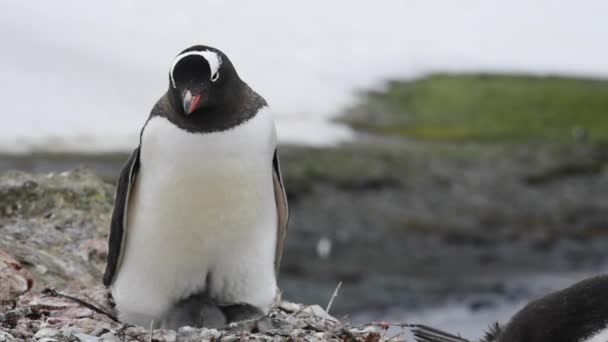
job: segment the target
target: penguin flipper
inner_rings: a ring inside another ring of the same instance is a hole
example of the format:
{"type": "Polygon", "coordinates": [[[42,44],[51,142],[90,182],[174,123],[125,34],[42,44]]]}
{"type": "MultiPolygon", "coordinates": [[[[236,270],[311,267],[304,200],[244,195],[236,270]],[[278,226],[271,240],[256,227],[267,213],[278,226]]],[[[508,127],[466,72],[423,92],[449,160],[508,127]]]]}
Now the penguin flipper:
{"type": "Polygon", "coordinates": [[[281,259],[284,241],[286,235],[289,215],[287,198],[280,170],[279,160],[277,150],[275,149],[272,163],[273,165],[273,183],[278,219],[276,248],[275,255],[275,272],[278,276],[281,259]]]}
{"type": "Polygon", "coordinates": [[[111,286],[119,266],[122,252],[126,235],[125,233],[129,200],[131,193],[139,168],[139,163],[140,149],[138,146],[131,154],[121,172],[117,185],[115,202],[111,220],[109,237],[108,238],[108,251],[106,261],[106,266],[103,278],[103,284],[106,286],[111,286]]]}

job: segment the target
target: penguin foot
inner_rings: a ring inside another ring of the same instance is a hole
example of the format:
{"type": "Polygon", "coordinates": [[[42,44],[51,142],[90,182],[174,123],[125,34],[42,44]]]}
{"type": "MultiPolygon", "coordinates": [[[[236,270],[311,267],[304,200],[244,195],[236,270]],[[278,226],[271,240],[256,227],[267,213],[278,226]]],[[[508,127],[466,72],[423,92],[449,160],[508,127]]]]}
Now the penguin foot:
{"type": "Polygon", "coordinates": [[[176,330],[180,327],[184,326],[214,328],[220,328],[226,325],[227,322],[226,317],[214,300],[204,293],[194,295],[184,299],[175,304],[164,317],[162,324],[162,329],[172,329],[176,330]]]}
{"type": "Polygon", "coordinates": [[[220,305],[219,308],[223,313],[226,319],[227,323],[239,322],[241,321],[258,319],[265,316],[264,312],[259,308],[249,304],[243,303],[238,303],[236,304],[224,305],[220,305]]]}

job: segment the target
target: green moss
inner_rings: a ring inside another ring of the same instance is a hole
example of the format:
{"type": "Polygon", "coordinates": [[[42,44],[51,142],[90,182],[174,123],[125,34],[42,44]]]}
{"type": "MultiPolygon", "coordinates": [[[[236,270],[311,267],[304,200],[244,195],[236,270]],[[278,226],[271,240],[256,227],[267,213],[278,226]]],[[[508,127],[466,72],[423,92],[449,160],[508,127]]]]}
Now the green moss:
{"type": "Polygon", "coordinates": [[[58,210],[64,209],[83,210],[88,212],[92,215],[99,215],[99,213],[107,213],[111,207],[113,199],[113,187],[105,183],[91,172],[84,169],[79,169],[59,174],[46,174],[33,175],[20,172],[8,172],[0,175],[0,218],[4,216],[39,217],[58,210]]]}
{"type": "Polygon", "coordinates": [[[592,141],[608,140],[608,81],[560,77],[543,77],[515,75],[465,74],[437,74],[410,82],[390,82],[386,90],[367,93],[361,104],[349,111],[344,120],[357,129],[376,133],[407,136],[420,139],[445,140],[497,141],[562,140],[572,139],[574,130],[586,132],[592,141]]]}
{"type": "Polygon", "coordinates": [[[293,195],[310,192],[315,184],[330,184],[338,188],[347,188],[353,190],[367,188],[380,188],[386,186],[399,186],[399,180],[408,168],[407,161],[399,154],[387,149],[378,149],[373,146],[351,145],[345,145],[340,147],[332,148],[297,147],[293,146],[281,148],[281,165],[288,193],[293,195]]]}

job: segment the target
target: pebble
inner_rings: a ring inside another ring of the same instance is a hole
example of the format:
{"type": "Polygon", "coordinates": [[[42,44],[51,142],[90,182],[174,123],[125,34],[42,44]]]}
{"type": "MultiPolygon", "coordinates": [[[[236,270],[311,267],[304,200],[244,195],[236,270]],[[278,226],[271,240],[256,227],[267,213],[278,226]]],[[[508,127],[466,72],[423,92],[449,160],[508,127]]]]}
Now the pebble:
{"type": "Polygon", "coordinates": [[[176,342],[177,340],[177,334],[178,333],[173,330],[168,330],[160,329],[158,330],[154,330],[152,334],[153,338],[153,340],[158,340],[166,342],[176,342]]]}
{"type": "Polygon", "coordinates": [[[59,330],[51,328],[42,328],[36,332],[34,336],[34,338],[39,339],[46,337],[55,337],[61,335],[61,333],[59,330]]]}
{"type": "Polygon", "coordinates": [[[0,331],[0,342],[9,342],[13,340],[15,338],[12,335],[6,332],[2,331],[0,331]]]}
{"type": "Polygon", "coordinates": [[[113,333],[109,332],[100,336],[99,342],[121,342],[120,339],[113,333]]]}
{"type": "Polygon", "coordinates": [[[27,292],[31,287],[33,283],[33,277],[23,267],[20,263],[7,253],[0,250],[0,313],[12,309],[15,303],[21,295],[27,292]]]}
{"type": "Polygon", "coordinates": [[[301,309],[301,306],[295,303],[284,301],[283,301],[279,303],[279,308],[280,308],[288,312],[295,312],[301,309]]]}
{"type": "Polygon", "coordinates": [[[63,328],[61,331],[63,335],[64,336],[68,338],[74,336],[78,333],[82,333],[83,331],[79,327],[70,326],[63,328]]]}
{"type": "Polygon", "coordinates": [[[177,334],[179,342],[180,341],[188,342],[193,341],[200,341],[200,332],[199,330],[192,327],[186,326],[187,327],[180,327],[177,334]]]}
{"type": "MultiPolygon", "coordinates": [[[[374,327],[351,328],[343,325],[317,305],[306,306],[299,304],[284,304],[289,310],[273,309],[268,317],[255,321],[236,332],[229,330],[183,327],[177,331],[171,330],[155,329],[152,333],[152,340],[159,342],[199,342],[204,341],[235,342],[243,340],[276,342],[291,339],[305,341],[338,341],[347,337],[351,338],[355,341],[368,341],[371,333],[380,336],[374,327]],[[342,333],[347,329],[349,333],[342,333]]],[[[25,306],[4,314],[17,322],[9,334],[0,334],[0,342],[12,342],[16,340],[44,342],[116,342],[137,340],[148,341],[149,331],[145,327],[126,326],[110,321],[107,317],[91,312],[84,318],[79,318],[81,308],[73,302],[63,298],[34,295],[27,301],[25,306]],[[33,319],[31,313],[38,310],[49,312],[49,316],[43,319],[33,319]]],[[[5,328],[0,319],[0,329],[5,328]]]]}
{"type": "Polygon", "coordinates": [[[221,337],[222,333],[216,329],[203,329],[205,330],[201,331],[201,336],[203,339],[204,340],[212,340],[218,339],[221,337]]]}
{"type": "Polygon", "coordinates": [[[73,336],[77,338],[79,342],[99,342],[99,338],[95,336],[82,333],[74,333],[73,336]]]}
{"type": "Polygon", "coordinates": [[[338,320],[330,315],[322,308],[318,305],[310,305],[312,306],[308,306],[301,311],[307,313],[308,313],[319,318],[326,319],[332,321],[337,322],[338,320]]]}

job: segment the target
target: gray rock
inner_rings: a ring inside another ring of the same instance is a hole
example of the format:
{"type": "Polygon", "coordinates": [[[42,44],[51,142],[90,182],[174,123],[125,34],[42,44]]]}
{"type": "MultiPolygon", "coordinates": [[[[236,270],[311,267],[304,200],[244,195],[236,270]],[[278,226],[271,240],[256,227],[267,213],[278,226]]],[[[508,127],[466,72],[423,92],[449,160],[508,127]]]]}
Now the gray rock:
{"type": "Polygon", "coordinates": [[[100,340],[100,338],[95,336],[82,333],[76,333],[72,335],[75,337],[76,337],[79,342],[99,342],[100,340]]]}
{"type": "Polygon", "coordinates": [[[177,337],[180,342],[182,341],[187,342],[200,340],[200,332],[198,329],[191,327],[180,327],[177,333],[177,337]]]}
{"type": "Polygon", "coordinates": [[[0,342],[10,342],[14,340],[15,339],[10,333],[3,331],[0,330],[0,342]]]}
{"type": "Polygon", "coordinates": [[[99,342],[120,342],[120,339],[113,333],[111,331],[100,336],[99,340],[101,341],[99,342]]]}
{"type": "Polygon", "coordinates": [[[104,265],[103,252],[95,241],[105,241],[113,198],[113,186],[106,183],[90,172],[81,169],[59,174],[34,175],[18,172],[10,172],[0,175],[0,225],[3,237],[0,241],[0,249],[16,259],[28,265],[28,271],[33,275],[35,289],[40,290],[49,287],[78,289],[98,285],[104,265]]]}
{"type": "Polygon", "coordinates": [[[22,265],[22,264],[13,258],[7,253],[1,250],[0,251],[0,312],[6,311],[12,309],[15,305],[19,297],[28,291],[33,286],[33,279],[31,275],[22,265]]]}
{"type": "Polygon", "coordinates": [[[69,338],[75,336],[75,334],[81,333],[83,332],[81,328],[73,326],[69,326],[62,329],[61,330],[62,335],[65,337],[69,338]]]}
{"type": "Polygon", "coordinates": [[[41,339],[47,337],[55,337],[60,336],[62,335],[60,331],[56,329],[52,328],[42,328],[34,334],[34,338],[39,339],[41,339]]]}

